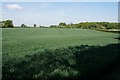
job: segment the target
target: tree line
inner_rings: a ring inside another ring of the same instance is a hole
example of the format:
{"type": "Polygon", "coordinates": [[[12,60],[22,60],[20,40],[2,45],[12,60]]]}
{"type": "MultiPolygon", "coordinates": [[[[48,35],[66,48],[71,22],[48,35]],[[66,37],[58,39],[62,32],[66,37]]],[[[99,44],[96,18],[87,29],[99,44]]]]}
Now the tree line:
{"type": "MultiPolygon", "coordinates": [[[[0,21],[0,28],[16,28],[16,25],[15,27],[12,20],[7,20],[5,21],[0,21]]],[[[31,27],[24,24],[20,24],[22,25],[17,27],[25,28],[29,28],[31,27]]],[[[32,28],[33,26],[34,28],[38,26],[36,24],[33,24],[32,28]]],[[[45,26],[39,26],[41,28],[45,28],[45,26]]]]}
{"type": "MultiPolygon", "coordinates": [[[[63,22],[59,23],[59,25],[51,25],[48,27],[43,26],[39,26],[39,28],[75,28],[88,29],[120,29],[120,23],[117,23],[113,22],[115,23],[105,22],[83,22],[75,24],[72,23],[68,24],[64,23],[66,22],[63,22]]],[[[17,27],[13,25],[13,21],[11,20],[7,20],[5,21],[0,21],[0,27],[5,28],[12,28],[17,27]]],[[[22,25],[18,27],[25,28],[32,28],[24,24],[20,24],[22,25]]],[[[34,23],[32,27],[36,28],[38,26],[35,24],[34,23]]]]}
{"type": "Polygon", "coordinates": [[[88,29],[120,29],[120,23],[116,23],[104,22],[83,22],[76,24],[72,24],[74,23],[67,24],[63,22],[61,23],[58,24],[60,25],[52,25],[49,27],[54,28],[75,28],[88,29]]]}

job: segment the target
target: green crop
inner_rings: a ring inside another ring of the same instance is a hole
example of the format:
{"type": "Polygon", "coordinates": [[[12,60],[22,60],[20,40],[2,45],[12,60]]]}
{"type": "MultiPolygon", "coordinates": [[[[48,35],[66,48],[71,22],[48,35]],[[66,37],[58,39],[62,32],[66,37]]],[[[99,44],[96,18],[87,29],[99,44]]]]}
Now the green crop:
{"type": "MultiPolygon", "coordinates": [[[[114,63],[109,59],[110,57],[114,61],[116,60],[118,55],[117,53],[113,55],[111,52],[108,59],[107,57],[109,50],[108,47],[103,47],[108,45],[109,44],[118,43],[118,34],[114,33],[110,33],[92,30],[84,29],[63,29],[55,28],[51,29],[41,28],[5,28],[7,29],[2,29],[2,49],[3,69],[3,77],[6,78],[11,78],[9,77],[16,78],[14,77],[21,78],[28,77],[45,79],[54,78],[55,78],[55,76],[62,78],[73,77],[82,76],[86,75],[85,71],[86,73],[88,70],[88,74],[92,74],[89,72],[93,70],[95,73],[97,70],[92,68],[98,68],[108,66],[105,64],[114,63]],[[108,50],[108,53],[107,52],[100,53],[96,55],[97,51],[106,50],[104,49],[108,50]],[[107,61],[103,63],[102,62],[107,58],[107,61]],[[87,57],[89,61],[87,63],[86,61],[87,57]],[[96,60],[96,62],[92,62],[92,60],[96,60]],[[96,50],[91,49],[94,48],[94,46],[96,50]],[[97,64],[98,61],[101,64],[97,64]],[[95,46],[100,46],[96,48],[95,46]],[[94,56],[98,57],[100,58],[94,58],[96,57],[94,56]],[[80,51],[85,51],[86,52],[82,52],[80,51]],[[77,54],[77,53],[81,53],[82,54],[77,54]],[[106,53],[107,55],[102,54],[106,53]],[[89,66],[88,69],[86,66],[89,66]],[[24,74],[24,73],[28,73],[29,74],[24,74]],[[89,53],[88,57],[87,53],[89,53]],[[79,56],[81,57],[77,57],[77,55],[79,56]],[[85,64],[84,62],[86,62],[86,65],[85,64]],[[90,49],[90,50],[87,49],[91,48],[90,49]],[[92,65],[92,66],[89,65],[93,64],[92,65]],[[86,45],[88,46],[83,46],[86,45]],[[78,47],[81,46],[83,47],[78,47]],[[82,61],[77,61],[80,60],[82,61]],[[80,63],[82,64],[77,64],[80,63]]],[[[110,47],[112,51],[113,45],[112,48],[110,47]]]]}

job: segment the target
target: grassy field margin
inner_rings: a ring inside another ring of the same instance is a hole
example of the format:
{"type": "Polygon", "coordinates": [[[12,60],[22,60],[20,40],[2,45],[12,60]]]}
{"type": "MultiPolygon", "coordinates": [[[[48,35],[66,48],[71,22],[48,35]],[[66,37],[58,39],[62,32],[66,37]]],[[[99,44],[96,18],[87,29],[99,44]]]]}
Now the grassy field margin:
{"type": "Polygon", "coordinates": [[[120,33],[120,29],[95,29],[98,31],[109,32],[116,33],[120,33]]]}

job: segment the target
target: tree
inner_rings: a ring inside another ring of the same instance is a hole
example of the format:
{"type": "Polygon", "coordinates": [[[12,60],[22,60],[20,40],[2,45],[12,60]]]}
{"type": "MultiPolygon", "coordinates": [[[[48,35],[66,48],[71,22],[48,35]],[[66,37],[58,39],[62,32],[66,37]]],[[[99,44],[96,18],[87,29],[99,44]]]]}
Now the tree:
{"type": "Polygon", "coordinates": [[[66,23],[60,22],[62,23],[59,23],[60,26],[66,26],[66,23]]]}
{"type": "Polygon", "coordinates": [[[36,24],[34,24],[33,27],[36,27],[36,24]]]}
{"type": "Polygon", "coordinates": [[[7,21],[3,21],[3,28],[13,28],[14,26],[12,20],[5,20],[7,21]]]}
{"type": "Polygon", "coordinates": [[[55,25],[50,25],[50,28],[57,28],[57,26],[55,25]]]}
{"type": "Polygon", "coordinates": [[[22,29],[23,28],[28,27],[24,24],[21,24],[22,29]]]}
{"type": "Polygon", "coordinates": [[[45,28],[45,26],[38,26],[41,28],[45,28]]]}

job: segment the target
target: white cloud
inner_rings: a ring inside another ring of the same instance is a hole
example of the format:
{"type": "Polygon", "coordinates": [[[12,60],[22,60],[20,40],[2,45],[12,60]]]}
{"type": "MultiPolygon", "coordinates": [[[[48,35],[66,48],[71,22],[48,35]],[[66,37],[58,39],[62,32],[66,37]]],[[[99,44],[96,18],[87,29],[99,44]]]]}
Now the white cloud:
{"type": "Polygon", "coordinates": [[[22,7],[17,4],[10,4],[6,5],[6,7],[13,10],[14,9],[21,9],[19,10],[24,9],[22,7]]]}

